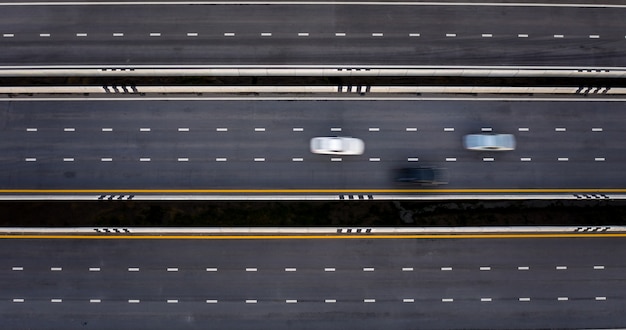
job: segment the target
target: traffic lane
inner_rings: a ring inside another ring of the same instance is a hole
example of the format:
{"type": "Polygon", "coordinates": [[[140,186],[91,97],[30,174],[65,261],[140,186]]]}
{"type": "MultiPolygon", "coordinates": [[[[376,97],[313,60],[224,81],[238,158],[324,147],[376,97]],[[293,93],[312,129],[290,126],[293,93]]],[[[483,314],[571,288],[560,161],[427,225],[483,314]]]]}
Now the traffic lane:
{"type": "MultiPolygon", "coordinates": [[[[4,54],[3,63],[97,64],[108,63],[166,64],[174,59],[191,64],[256,64],[313,63],[352,64],[357,61],[362,64],[483,65],[561,65],[564,57],[572,65],[623,65],[622,35],[615,35],[623,26],[619,10],[579,8],[561,12],[564,8],[504,8],[425,7],[415,8],[360,6],[312,6],[311,11],[303,11],[301,6],[285,6],[285,12],[272,6],[236,6],[245,13],[232,17],[232,6],[209,6],[209,13],[195,6],[140,7],[135,11],[104,6],[95,12],[109,14],[101,17],[92,17],[87,24],[102,24],[91,28],[82,26],[82,22],[95,13],[92,7],[82,14],[83,7],[54,15],[49,12],[63,10],[59,7],[35,9],[35,16],[40,15],[45,25],[38,30],[28,25],[21,33],[14,23],[6,27],[7,31],[16,31],[3,38],[12,51],[4,54]],[[70,14],[64,22],[79,22],[79,26],[52,28],[57,23],[48,21],[49,17],[60,17],[70,14]],[[571,24],[565,24],[538,31],[546,26],[535,22],[542,20],[550,27],[555,17],[572,20],[571,24]],[[111,29],[110,19],[117,16],[122,20],[115,31],[103,32],[111,29]],[[517,24],[509,31],[501,23],[502,17],[517,24]],[[296,17],[287,30],[282,24],[284,17],[296,17]],[[170,19],[179,16],[191,25],[180,24],[181,19],[170,19]],[[168,18],[159,17],[160,12],[167,12],[168,18]],[[319,15],[301,15],[319,11],[319,15]],[[482,24],[494,18],[494,24],[482,24]],[[577,31],[569,31],[570,27],[577,27],[577,31]],[[361,21],[372,25],[363,27],[361,21]],[[503,40],[500,33],[507,33],[503,40]],[[499,33],[493,32],[497,25],[499,33]],[[334,32],[327,27],[336,27],[334,32]]],[[[8,9],[29,12],[30,8],[16,7],[8,9]]],[[[16,13],[11,17],[23,17],[24,13],[16,13]]]]}

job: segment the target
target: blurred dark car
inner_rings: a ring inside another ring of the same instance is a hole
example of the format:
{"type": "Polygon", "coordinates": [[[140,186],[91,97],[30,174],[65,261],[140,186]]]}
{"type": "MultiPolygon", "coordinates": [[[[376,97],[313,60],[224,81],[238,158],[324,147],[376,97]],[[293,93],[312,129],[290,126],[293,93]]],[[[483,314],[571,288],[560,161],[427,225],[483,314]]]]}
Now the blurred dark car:
{"type": "Polygon", "coordinates": [[[433,186],[447,184],[447,174],[445,169],[436,167],[426,166],[421,166],[417,167],[398,169],[395,174],[395,182],[400,183],[411,184],[423,186],[433,186]]]}

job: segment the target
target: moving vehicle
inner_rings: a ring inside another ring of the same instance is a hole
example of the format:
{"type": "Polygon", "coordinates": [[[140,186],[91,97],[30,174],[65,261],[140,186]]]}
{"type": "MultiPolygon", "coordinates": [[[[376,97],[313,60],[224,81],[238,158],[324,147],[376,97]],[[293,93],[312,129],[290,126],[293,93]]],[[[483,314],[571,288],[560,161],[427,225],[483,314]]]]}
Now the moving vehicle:
{"type": "Polygon", "coordinates": [[[414,184],[424,186],[433,186],[447,184],[447,174],[445,169],[436,167],[426,166],[418,166],[420,167],[407,168],[403,168],[396,171],[396,182],[401,183],[414,184]]]}
{"type": "Polygon", "coordinates": [[[312,153],[319,154],[346,155],[361,155],[364,151],[364,143],[361,139],[349,137],[316,137],[311,139],[310,144],[310,149],[312,153]]]}
{"type": "Polygon", "coordinates": [[[485,151],[507,151],[514,150],[516,146],[515,136],[511,134],[470,134],[465,136],[464,137],[463,142],[466,149],[470,150],[485,151]]]}

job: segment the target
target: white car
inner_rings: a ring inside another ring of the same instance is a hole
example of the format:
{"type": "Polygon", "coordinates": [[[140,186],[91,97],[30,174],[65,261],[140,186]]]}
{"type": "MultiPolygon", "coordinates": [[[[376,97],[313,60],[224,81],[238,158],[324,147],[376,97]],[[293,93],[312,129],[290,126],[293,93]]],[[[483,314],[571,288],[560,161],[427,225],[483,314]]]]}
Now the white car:
{"type": "Polygon", "coordinates": [[[316,137],[311,139],[310,144],[310,149],[312,153],[319,154],[344,155],[361,155],[364,151],[364,143],[361,139],[349,137],[316,137]]]}
{"type": "Polygon", "coordinates": [[[470,150],[485,151],[507,151],[514,150],[516,146],[515,136],[511,134],[469,134],[464,137],[464,144],[465,148],[470,150]]]}

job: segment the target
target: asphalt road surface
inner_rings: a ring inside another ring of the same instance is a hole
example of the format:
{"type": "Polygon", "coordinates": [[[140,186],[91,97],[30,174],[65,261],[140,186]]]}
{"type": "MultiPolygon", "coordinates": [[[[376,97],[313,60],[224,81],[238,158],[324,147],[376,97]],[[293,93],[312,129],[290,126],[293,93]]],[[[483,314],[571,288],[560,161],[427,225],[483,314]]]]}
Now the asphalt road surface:
{"type": "Polygon", "coordinates": [[[508,188],[512,189],[531,188],[625,188],[626,180],[623,170],[626,160],[623,138],[625,132],[623,102],[490,100],[332,100],[281,101],[277,100],[112,100],[40,101],[32,99],[27,101],[7,101],[0,103],[0,189],[366,189],[403,189],[416,187],[395,185],[394,169],[424,165],[446,168],[448,175],[448,188],[508,188]],[[365,141],[365,153],[358,156],[333,156],[311,154],[308,143],[313,136],[357,136],[365,141]],[[466,133],[511,133],[517,137],[517,150],[504,152],[480,152],[465,150],[461,139],[466,133]]]}
{"type": "Polygon", "coordinates": [[[36,5],[7,5],[0,10],[0,62],[3,66],[20,65],[100,65],[107,67],[118,65],[181,65],[185,64],[222,65],[345,65],[363,66],[384,65],[465,66],[568,66],[601,68],[626,66],[626,7],[592,8],[544,6],[456,5],[340,4],[189,5],[185,4],[110,4],[68,3],[64,5],[53,5],[49,2],[36,5]]]}
{"type": "Polygon", "coordinates": [[[623,238],[515,238],[509,239],[220,239],[163,240],[143,239],[0,239],[0,314],[3,329],[56,329],[60,328],[103,329],[136,328],[165,329],[382,329],[448,329],[621,328],[626,324],[625,246],[623,238]]]}

